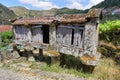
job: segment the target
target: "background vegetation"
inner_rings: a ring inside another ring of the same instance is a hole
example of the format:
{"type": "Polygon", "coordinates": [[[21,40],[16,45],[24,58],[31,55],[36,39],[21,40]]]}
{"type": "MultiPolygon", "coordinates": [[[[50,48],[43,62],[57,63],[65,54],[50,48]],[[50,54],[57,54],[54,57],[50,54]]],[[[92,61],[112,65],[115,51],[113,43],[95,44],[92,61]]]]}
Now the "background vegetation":
{"type": "Polygon", "coordinates": [[[99,36],[100,40],[104,40],[108,42],[111,42],[115,45],[120,45],[120,35],[119,37],[120,33],[120,20],[115,20],[111,21],[106,21],[105,23],[101,23],[100,26],[100,32],[99,30],[100,38],[99,36]]]}
{"type": "Polygon", "coordinates": [[[15,18],[16,16],[16,14],[11,10],[5,6],[0,3],[0,24],[5,24],[3,23],[10,24],[9,19],[15,18]]]}
{"type": "Polygon", "coordinates": [[[13,37],[12,31],[6,31],[8,32],[4,32],[0,33],[1,39],[2,37],[2,41],[0,47],[0,48],[4,47],[8,45],[12,42],[12,35],[13,37]]]}
{"type": "Polygon", "coordinates": [[[91,8],[106,8],[116,6],[120,7],[120,3],[119,5],[120,1],[120,0],[105,0],[103,1],[97,5],[96,5],[91,8]]]}

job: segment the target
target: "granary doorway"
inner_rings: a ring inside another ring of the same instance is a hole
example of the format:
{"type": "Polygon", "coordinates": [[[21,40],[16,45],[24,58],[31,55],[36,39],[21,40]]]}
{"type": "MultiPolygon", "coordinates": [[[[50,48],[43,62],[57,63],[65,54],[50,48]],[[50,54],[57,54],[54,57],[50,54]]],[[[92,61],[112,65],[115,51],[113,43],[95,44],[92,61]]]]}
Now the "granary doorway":
{"type": "Polygon", "coordinates": [[[45,43],[49,44],[49,25],[43,25],[42,29],[43,33],[43,43],[45,43]]]}

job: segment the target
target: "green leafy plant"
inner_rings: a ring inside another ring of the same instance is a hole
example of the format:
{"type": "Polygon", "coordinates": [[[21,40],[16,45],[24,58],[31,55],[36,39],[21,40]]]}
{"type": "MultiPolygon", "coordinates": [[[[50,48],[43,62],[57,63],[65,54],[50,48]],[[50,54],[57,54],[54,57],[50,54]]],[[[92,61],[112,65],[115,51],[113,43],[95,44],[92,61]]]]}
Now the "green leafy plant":
{"type": "Polygon", "coordinates": [[[8,32],[4,32],[0,33],[2,41],[0,46],[3,47],[7,45],[12,42],[12,31],[6,31],[8,32]]]}
{"type": "Polygon", "coordinates": [[[120,33],[120,20],[114,20],[112,21],[106,21],[105,23],[101,23],[100,26],[99,31],[100,29],[99,33],[100,37],[100,40],[104,40],[110,42],[112,42],[116,45],[120,44],[120,35],[119,37],[120,33]]]}

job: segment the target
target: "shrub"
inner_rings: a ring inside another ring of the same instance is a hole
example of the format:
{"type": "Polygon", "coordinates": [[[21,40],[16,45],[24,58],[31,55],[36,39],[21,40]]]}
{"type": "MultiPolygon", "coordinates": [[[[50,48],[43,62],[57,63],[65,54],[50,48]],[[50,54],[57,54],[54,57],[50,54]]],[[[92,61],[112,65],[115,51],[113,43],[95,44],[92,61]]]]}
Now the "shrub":
{"type": "Polygon", "coordinates": [[[120,35],[119,37],[120,33],[120,20],[114,20],[112,21],[106,21],[105,23],[101,23],[100,26],[99,30],[100,29],[99,33],[100,37],[100,40],[103,40],[114,43],[116,45],[120,44],[120,35]]]}
{"type": "Polygon", "coordinates": [[[2,40],[2,42],[0,46],[3,47],[7,45],[12,42],[12,31],[6,31],[8,32],[4,32],[0,33],[2,40]]]}

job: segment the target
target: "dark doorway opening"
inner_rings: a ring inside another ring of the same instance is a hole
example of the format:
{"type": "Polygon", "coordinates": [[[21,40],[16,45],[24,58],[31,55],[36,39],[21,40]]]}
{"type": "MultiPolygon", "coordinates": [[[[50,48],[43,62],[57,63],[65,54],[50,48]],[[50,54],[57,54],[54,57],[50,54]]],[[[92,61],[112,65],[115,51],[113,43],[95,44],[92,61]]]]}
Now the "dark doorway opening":
{"type": "Polygon", "coordinates": [[[47,25],[43,25],[42,29],[43,31],[43,43],[48,43],[49,45],[49,26],[47,25]]]}
{"type": "Polygon", "coordinates": [[[74,43],[74,29],[72,29],[72,34],[71,45],[75,44],[74,43]]]}

